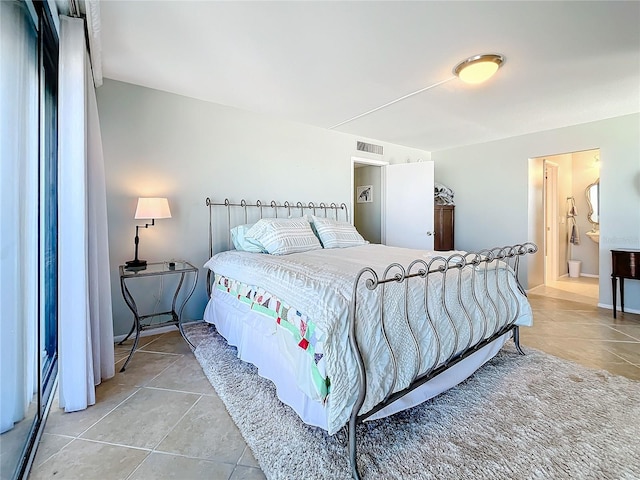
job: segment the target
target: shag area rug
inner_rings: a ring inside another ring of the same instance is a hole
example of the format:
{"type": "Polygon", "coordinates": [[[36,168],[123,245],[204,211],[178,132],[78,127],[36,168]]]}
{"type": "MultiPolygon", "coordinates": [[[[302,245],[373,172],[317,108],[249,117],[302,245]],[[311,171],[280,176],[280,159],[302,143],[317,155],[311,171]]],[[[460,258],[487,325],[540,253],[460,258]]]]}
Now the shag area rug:
{"type": "MultiPolygon", "coordinates": [[[[358,463],[363,479],[640,479],[640,383],[602,371],[592,370],[529,348],[525,357],[518,355],[509,342],[497,356],[460,385],[423,404],[385,419],[369,422],[358,427],[358,463]]],[[[256,368],[238,359],[235,350],[212,327],[202,324],[189,327],[188,335],[197,346],[195,356],[247,442],[268,479],[350,479],[345,428],[331,437],[321,429],[305,425],[293,411],[278,400],[273,383],[258,376],[256,368]]]]}

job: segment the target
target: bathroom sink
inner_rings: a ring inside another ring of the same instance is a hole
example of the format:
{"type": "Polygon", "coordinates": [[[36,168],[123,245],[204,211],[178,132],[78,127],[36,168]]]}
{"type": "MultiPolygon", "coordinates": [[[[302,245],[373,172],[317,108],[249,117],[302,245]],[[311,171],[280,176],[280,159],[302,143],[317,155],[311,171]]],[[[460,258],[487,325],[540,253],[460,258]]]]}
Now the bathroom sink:
{"type": "Polygon", "coordinates": [[[599,231],[588,231],[590,232],[586,232],[586,234],[590,239],[596,243],[599,243],[599,231]]]}

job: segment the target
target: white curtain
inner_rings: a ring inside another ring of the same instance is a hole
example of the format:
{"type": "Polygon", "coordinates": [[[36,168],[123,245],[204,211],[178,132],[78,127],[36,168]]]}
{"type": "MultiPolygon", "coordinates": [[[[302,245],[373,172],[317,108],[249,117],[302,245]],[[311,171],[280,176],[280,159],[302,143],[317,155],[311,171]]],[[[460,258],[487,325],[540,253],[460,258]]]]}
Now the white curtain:
{"type": "Polygon", "coordinates": [[[0,433],[12,429],[15,423],[23,419],[30,403],[37,400],[37,365],[38,236],[38,106],[37,35],[25,2],[0,1],[0,126],[1,130],[0,153],[0,398],[0,433]]]}
{"type": "Polygon", "coordinates": [[[95,386],[105,379],[114,376],[114,351],[108,249],[106,195],[103,156],[97,106],[85,39],[84,20],[61,16],[59,80],[59,237],[58,255],[59,267],[59,390],[60,406],[68,412],[81,410],[95,403],[95,386]]]}

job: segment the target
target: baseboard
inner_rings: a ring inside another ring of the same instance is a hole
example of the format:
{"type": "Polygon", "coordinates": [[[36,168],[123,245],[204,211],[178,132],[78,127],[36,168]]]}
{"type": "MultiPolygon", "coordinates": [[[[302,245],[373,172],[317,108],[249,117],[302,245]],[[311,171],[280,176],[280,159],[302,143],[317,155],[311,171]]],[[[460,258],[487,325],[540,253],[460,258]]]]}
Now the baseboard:
{"type": "MultiPolygon", "coordinates": [[[[167,325],[165,326],[147,330],[143,330],[140,334],[140,337],[151,336],[178,330],[178,327],[175,325],[167,325]]],[[[186,320],[180,323],[184,325],[190,323],[204,322],[201,318],[196,320],[186,320]]],[[[114,337],[114,343],[118,343],[126,338],[126,335],[119,335],[114,337]]],[[[132,333],[131,337],[135,337],[134,333],[132,333]]]]}
{"type": "MultiPolygon", "coordinates": [[[[604,308],[609,310],[613,310],[613,308],[612,304],[608,304],[598,303],[597,306],[601,308],[604,308]]],[[[629,313],[640,314],[640,310],[631,308],[625,307],[625,313],[629,313]]],[[[620,306],[616,311],[621,312],[620,306]]]]}
{"type": "MultiPolygon", "coordinates": [[[[580,277],[586,277],[595,278],[599,278],[599,275],[595,274],[589,274],[580,272],[580,277]]],[[[577,278],[575,277],[569,277],[569,275],[567,274],[563,274],[558,277],[558,279],[563,278],[577,278]]]]}
{"type": "MultiPolygon", "coordinates": [[[[167,326],[146,330],[140,331],[140,337],[142,337],[161,334],[176,330],[179,328],[174,325],[167,325],[167,326]]],[[[116,336],[114,338],[114,343],[118,343],[126,338],[126,334],[122,335],[116,336]]],[[[133,332],[130,338],[135,338],[135,332],[133,332]]]]}

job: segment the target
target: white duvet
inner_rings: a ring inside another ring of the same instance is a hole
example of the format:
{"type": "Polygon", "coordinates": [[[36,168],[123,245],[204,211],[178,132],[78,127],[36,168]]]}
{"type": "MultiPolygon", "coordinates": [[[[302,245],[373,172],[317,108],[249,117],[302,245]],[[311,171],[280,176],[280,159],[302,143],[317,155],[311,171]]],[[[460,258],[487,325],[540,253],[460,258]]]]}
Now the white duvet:
{"type": "MultiPolygon", "coordinates": [[[[428,307],[437,335],[424,316],[424,279],[411,279],[407,316],[414,330],[422,357],[422,362],[405,321],[403,294],[405,284],[391,283],[386,285],[384,300],[388,324],[387,335],[397,354],[397,382],[392,385],[393,362],[379,326],[371,319],[378,319],[380,287],[374,292],[367,290],[361,282],[359,288],[356,333],[366,366],[367,375],[367,395],[360,413],[365,413],[383,400],[389,390],[398,391],[408,386],[416,373],[424,373],[435,364],[440,364],[454,352],[461,352],[466,346],[489,336],[501,326],[514,318],[517,325],[532,325],[532,315],[528,301],[518,288],[512,271],[504,263],[493,261],[486,271],[483,266],[475,269],[475,295],[485,313],[498,311],[499,325],[494,319],[483,329],[482,313],[472,295],[471,279],[472,267],[464,268],[462,276],[462,289],[457,289],[459,270],[451,270],[447,275],[444,305],[442,299],[442,277],[438,274],[429,276],[428,307]],[[499,295],[495,287],[497,281],[504,289],[513,293],[499,295]],[[467,307],[468,315],[460,308],[460,301],[467,307]],[[485,276],[490,290],[486,293],[484,280],[485,276]]],[[[211,258],[204,266],[217,273],[264,289],[313,319],[318,337],[323,342],[327,375],[331,382],[327,403],[327,429],[331,435],[347,423],[357,396],[357,371],[356,362],[348,342],[348,317],[354,279],[362,267],[371,267],[382,277],[385,267],[394,262],[407,266],[417,258],[427,262],[436,256],[447,256],[446,252],[431,252],[370,244],[340,249],[325,249],[281,256],[234,251],[222,252],[211,258]]]]}

